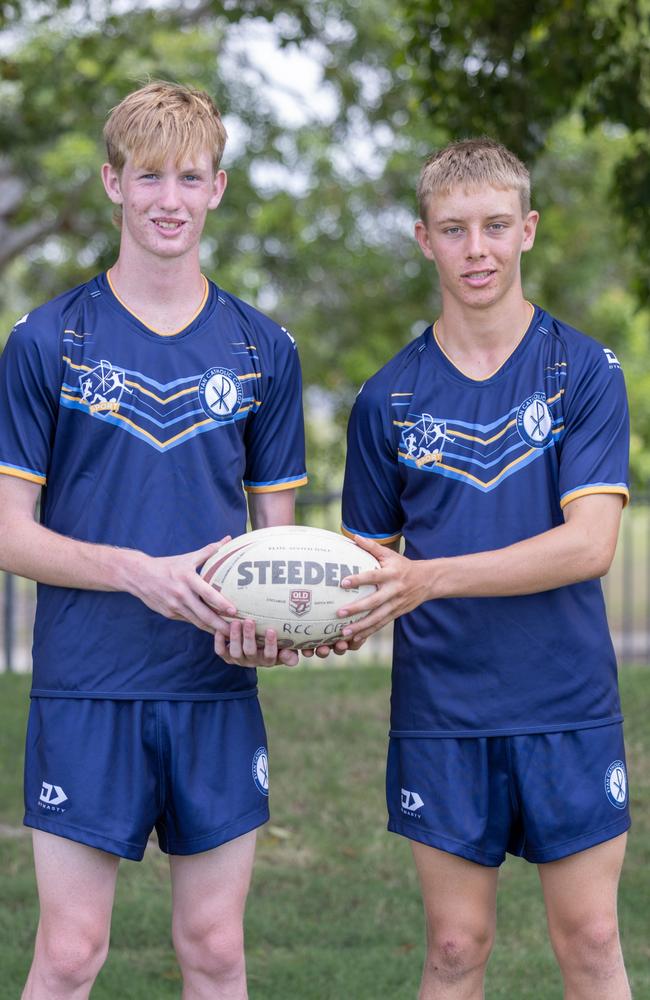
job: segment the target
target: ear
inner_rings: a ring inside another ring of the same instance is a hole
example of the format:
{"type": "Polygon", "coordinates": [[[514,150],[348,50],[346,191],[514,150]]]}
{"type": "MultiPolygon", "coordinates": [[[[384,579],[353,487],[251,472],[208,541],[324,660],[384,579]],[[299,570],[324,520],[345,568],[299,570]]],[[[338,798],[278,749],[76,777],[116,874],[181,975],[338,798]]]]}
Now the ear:
{"type": "Polygon", "coordinates": [[[208,204],[208,209],[214,209],[219,205],[227,186],[227,173],[223,170],[218,170],[213,179],[213,191],[208,204]]]}
{"type": "Polygon", "coordinates": [[[418,220],[415,225],[415,237],[419,245],[422,252],[427,259],[434,260],[434,257],[429,234],[427,227],[422,220],[418,220]]]}
{"type": "Polygon", "coordinates": [[[539,213],[536,211],[530,211],[524,221],[524,233],[522,245],[522,251],[524,252],[530,250],[534,243],[537,225],[539,220],[539,213]]]}
{"type": "Polygon", "coordinates": [[[115,205],[123,205],[123,198],[121,190],[121,181],[119,172],[112,166],[108,163],[104,163],[101,170],[102,181],[106,192],[109,198],[115,205]]]}

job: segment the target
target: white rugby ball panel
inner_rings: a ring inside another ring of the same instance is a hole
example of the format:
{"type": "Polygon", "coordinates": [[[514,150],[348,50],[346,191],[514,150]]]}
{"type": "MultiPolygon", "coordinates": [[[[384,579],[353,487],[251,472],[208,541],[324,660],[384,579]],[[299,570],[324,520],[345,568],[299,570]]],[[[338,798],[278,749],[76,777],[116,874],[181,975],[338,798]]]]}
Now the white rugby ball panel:
{"type": "Polygon", "coordinates": [[[236,606],[238,618],[254,619],[258,638],[263,639],[266,629],[274,628],[278,636],[278,645],[287,648],[311,648],[324,643],[334,644],[346,624],[363,616],[336,617],[338,609],[374,591],[374,585],[345,591],[339,585],[344,577],[379,568],[375,558],[343,535],[309,526],[279,526],[253,531],[232,540],[211,557],[202,568],[201,575],[236,606]]]}

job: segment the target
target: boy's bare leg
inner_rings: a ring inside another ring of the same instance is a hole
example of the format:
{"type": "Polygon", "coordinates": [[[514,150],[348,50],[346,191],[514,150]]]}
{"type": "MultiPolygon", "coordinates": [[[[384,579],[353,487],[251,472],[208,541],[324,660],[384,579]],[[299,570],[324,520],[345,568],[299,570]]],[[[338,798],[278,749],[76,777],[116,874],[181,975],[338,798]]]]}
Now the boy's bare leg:
{"type": "Polygon", "coordinates": [[[173,904],[173,940],[183,977],[183,1000],[247,1000],[243,929],[244,910],[251,877],[257,833],[252,831],[213,850],[190,856],[170,856],[173,904]]]}
{"type": "Polygon", "coordinates": [[[494,938],[496,915],[496,893],[498,869],[481,865],[413,841],[412,848],[421,884],[427,924],[427,951],[419,996],[419,1000],[483,1000],[485,971],[494,938]]]}
{"type": "Polygon", "coordinates": [[[33,844],[40,913],[33,960],[23,994],[23,1000],[85,1000],[104,961],[108,950],[111,917],[119,858],[96,849],[41,831],[33,830],[33,844]]]}
{"type": "Polygon", "coordinates": [[[563,975],[566,1000],[629,1000],[631,995],[620,945],[617,915],[617,890],[625,852],[627,834],[623,835],[558,861],[539,865],[539,871],[545,899],[550,937],[563,975]]]}

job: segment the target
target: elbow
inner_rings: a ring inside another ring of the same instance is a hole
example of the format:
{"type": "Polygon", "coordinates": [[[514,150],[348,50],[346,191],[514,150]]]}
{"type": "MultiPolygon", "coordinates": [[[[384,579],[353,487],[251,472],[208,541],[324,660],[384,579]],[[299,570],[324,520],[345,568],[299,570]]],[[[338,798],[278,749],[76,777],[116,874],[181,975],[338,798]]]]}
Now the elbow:
{"type": "Polygon", "coordinates": [[[608,573],[611,567],[615,553],[616,545],[603,543],[593,547],[587,556],[587,560],[589,572],[587,578],[591,579],[602,578],[608,573]]]}

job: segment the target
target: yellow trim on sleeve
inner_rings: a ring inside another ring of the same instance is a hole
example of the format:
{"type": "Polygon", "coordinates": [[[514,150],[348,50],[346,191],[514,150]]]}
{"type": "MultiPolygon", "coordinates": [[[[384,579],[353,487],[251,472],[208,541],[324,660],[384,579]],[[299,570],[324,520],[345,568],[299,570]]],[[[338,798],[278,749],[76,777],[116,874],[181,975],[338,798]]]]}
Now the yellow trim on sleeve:
{"type": "Polygon", "coordinates": [[[308,477],[306,476],[301,479],[289,482],[273,484],[265,486],[250,486],[244,485],[245,491],[249,493],[265,493],[278,492],[303,486],[308,483],[308,477]]]}
{"type": "Polygon", "coordinates": [[[604,485],[600,486],[586,487],[568,494],[559,502],[562,509],[568,504],[574,500],[583,496],[602,494],[614,494],[622,495],[624,499],[624,508],[629,502],[630,496],[629,491],[626,487],[620,486],[609,486],[604,485]]]}
{"type": "Polygon", "coordinates": [[[45,485],[46,481],[46,477],[20,470],[0,464],[0,473],[18,478],[41,485],[45,485]]]}
{"type": "MultiPolygon", "coordinates": [[[[381,545],[389,545],[401,538],[401,532],[392,536],[384,538],[369,538],[369,540],[376,542],[381,545]]],[[[343,524],[340,525],[341,533],[347,537],[353,540],[355,536],[355,533],[351,532],[345,528],[343,524]]],[[[359,535],[359,537],[369,537],[367,536],[359,535]]]]}

